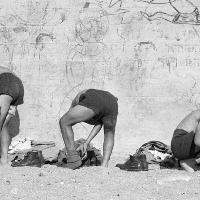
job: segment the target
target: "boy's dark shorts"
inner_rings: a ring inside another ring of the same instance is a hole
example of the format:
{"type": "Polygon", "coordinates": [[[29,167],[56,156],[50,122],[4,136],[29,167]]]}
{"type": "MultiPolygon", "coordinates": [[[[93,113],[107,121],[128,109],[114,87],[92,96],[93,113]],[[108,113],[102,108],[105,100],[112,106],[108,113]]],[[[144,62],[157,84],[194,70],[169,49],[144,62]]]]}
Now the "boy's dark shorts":
{"type": "Polygon", "coordinates": [[[118,111],[118,105],[117,101],[118,99],[110,93],[106,91],[93,89],[88,89],[85,93],[80,96],[78,104],[91,109],[95,112],[96,116],[91,120],[86,121],[91,124],[95,124],[99,122],[101,123],[102,122],[109,120],[115,120],[117,119],[118,111]]]}
{"type": "Polygon", "coordinates": [[[191,158],[195,158],[200,152],[200,147],[197,147],[194,142],[194,138],[195,134],[193,131],[189,133],[186,131],[182,129],[176,129],[174,132],[171,143],[171,147],[173,155],[180,160],[188,159],[191,158]]]}
{"type": "Polygon", "coordinates": [[[14,99],[13,100],[11,103],[11,105],[17,106],[18,105],[23,104],[24,92],[24,88],[22,82],[18,77],[11,73],[4,73],[0,74],[0,95],[3,94],[5,94],[10,96],[14,99]]]}

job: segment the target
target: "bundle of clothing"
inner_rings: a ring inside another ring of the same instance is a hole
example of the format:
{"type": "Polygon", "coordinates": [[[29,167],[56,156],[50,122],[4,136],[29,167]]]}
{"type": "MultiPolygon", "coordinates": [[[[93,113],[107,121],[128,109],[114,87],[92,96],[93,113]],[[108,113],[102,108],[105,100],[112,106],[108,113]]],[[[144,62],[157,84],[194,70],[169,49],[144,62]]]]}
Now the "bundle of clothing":
{"type": "MultiPolygon", "coordinates": [[[[11,161],[11,166],[14,167],[32,166],[36,167],[40,167],[46,164],[55,165],[59,167],[65,167],[67,163],[67,153],[65,148],[61,150],[55,147],[55,143],[53,142],[43,142],[31,141],[31,142],[28,149],[19,149],[15,151],[11,151],[9,156],[11,161]]],[[[88,147],[87,152],[87,156],[82,162],[82,163],[81,167],[88,166],[97,166],[101,165],[102,158],[101,151],[93,146],[91,143],[88,147]]],[[[85,139],[80,139],[76,141],[75,142],[75,146],[77,147],[81,144],[85,143],[85,139]]]]}
{"type": "Polygon", "coordinates": [[[157,164],[162,168],[172,168],[177,167],[179,166],[178,161],[173,155],[170,146],[167,145],[162,142],[158,141],[150,141],[146,143],[145,143],[138,149],[136,151],[133,155],[130,155],[126,162],[122,164],[117,164],[116,167],[118,167],[123,170],[130,171],[147,171],[149,168],[149,164],[157,164]]]}

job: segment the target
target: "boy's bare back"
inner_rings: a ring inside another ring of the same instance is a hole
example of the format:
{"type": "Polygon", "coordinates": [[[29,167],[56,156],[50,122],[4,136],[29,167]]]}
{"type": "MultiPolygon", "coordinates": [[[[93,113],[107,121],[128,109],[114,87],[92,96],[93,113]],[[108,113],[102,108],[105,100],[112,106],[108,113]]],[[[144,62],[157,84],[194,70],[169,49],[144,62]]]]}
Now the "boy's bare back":
{"type": "Polygon", "coordinates": [[[193,111],[189,114],[178,124],[177,129],[182,129],[188,132],[192,132],[193,130],[195,133],[198,124],[200,120],[200,110],[196,110],[194,111],[193,111]]]}

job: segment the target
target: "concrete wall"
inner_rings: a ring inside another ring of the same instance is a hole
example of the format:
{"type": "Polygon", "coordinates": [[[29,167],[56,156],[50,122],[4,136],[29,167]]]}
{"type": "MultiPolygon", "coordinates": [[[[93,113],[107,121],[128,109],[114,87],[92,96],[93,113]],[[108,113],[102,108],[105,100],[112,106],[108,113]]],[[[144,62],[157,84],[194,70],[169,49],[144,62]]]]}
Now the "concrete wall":
{"type": "MultiPolygon", "coordinates": [[[[193,12],[198,5],[198,1],[186,1],[174,0],[171,5],[167,0],[136,0],[105,0],[101,1],[95,0],[61,0],[57,1],[49,0],[2,0],[0,4],[0,58],[3,65],[9,67],[22,78],[25,88],[25,102],[19,109],[21,121],[20,136],[28,136],[36,139],[53,140],[62,144],[58,121],[60,117],[69,107],[71,101],[78,91],[87,88],[96,88],[108,90],[119,98],[119,114],[116,132],[116,143],[114,153],[131,153],[141,144],[150,140],[159,140],[169,144],[173,130],[181,119],[192,110],[198,108],[200,101],[200,44],[200,29],[197,12],[193,12]],[[177,15],[176,9],[181,13],[185,13],[183,17],[177,15]]],[[[85,124],[75,126],[76,137],[86,137],[92,127],[85,124]]],[[[103,134],[99,134],[93,142],[100,147],[102,146],[103,134]]]]}

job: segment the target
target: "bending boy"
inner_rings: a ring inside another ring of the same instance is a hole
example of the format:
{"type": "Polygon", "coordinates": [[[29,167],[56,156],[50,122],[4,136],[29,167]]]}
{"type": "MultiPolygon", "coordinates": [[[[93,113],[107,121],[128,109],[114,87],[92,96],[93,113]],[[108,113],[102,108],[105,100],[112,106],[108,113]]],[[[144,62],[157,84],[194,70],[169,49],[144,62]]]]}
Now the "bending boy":
{"type": "Polygon", "coordinates": [[[20,79],[12,72],[8,69],[0,66],[0,165],[6,165],[8,160],[7,156],[8,152],[8,148],[11,140],[11,137],[8,130],[8,123],[10,120],[15,114],[18,105],[23,104],[24,90],[23,84],[22,83],[20,79]]]}
{"type": "Polygon", "coordinates": [[[174,132],[171,143],[171,148],[173,153],[175,157],[179,159],[181,167],[186,170],[193,173],[198,163],[200,163],[200,159],[196,158],[196,157],[200,152],[200,110],[195,110],[185,117],[179,124],[174,132]]]}
{"type": "Polygon", "coordinates": [[[89,89],[79,92],[75,98],[72,102],[71,106],[68,112],[61,117],[60,121],[59,121],[63,139],[66,147],[68,159],[67,160],[67,167],[73,169],[80,167],[82,163],[82,160],[78,151],[81,151],[81,155],[85,157],[87,148],[88,145],[91,141],[99,132],[103,125],[104,129],[103,157],[102,166],[107,167],[112,151],[114,145],[114,141],[115,129],[117,119],[118,111],[118,107],[117,98],[110,93],[106,91],[99,90],[93,89],[89,89]],[[74,143],[74,134],[72,126],[80,122],[85,122],[94,126],[87,139],[85,143],[76,149],[74,143]]]}

